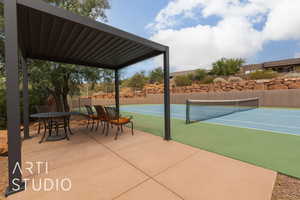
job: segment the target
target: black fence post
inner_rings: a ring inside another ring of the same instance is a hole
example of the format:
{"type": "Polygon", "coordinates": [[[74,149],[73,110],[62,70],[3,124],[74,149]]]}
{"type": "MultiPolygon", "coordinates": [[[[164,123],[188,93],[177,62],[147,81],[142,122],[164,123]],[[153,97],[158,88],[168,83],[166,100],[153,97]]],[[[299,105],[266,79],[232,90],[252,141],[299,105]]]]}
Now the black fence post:
{"type": "Polygon", "coordinates": [[[189,124],[190,122],[190,106],[188,98],[186,101],[186,124],[189,124]]]}

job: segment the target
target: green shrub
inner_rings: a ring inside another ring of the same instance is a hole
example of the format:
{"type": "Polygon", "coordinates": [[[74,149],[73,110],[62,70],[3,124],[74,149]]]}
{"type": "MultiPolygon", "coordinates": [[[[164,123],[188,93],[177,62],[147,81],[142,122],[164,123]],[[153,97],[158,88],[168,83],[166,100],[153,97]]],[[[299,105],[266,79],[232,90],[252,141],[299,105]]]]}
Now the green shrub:
{"type": "Polygon", "coordinates": [[[127,86],[133,89],[134,90],[142,90],[147,82],[148,80],[146,76],[145,77],[145,72],[141,72],[134,74],[128,81],[127,86]]]}
{"type": "Polygon", "coordinates": [[[175,78],[175,82],[176,86],[188,86],[192,85],[192,81],[188,75],[179,75],[181,76],[176,76],[175,78]]]}
{"type": "Polygon", "coordinates": [[[200,82],[203,84],[209,84],[213,83],[214,79],[215,78],[211,76],[207,76],[200,82]]]}
{"type": "Polygon", "coordinates": [[[263,79],[269,79],[276,78],[278,75],[278,73],[274,71],[270,70],[265,70],[263,71],[259,71],[253,72],[248,75],[250,79],[254,80],[263,79]]]}
{"type": "Polygon", "coordinates": [[[199,70],[196,70],[194,75],[194,79],[198,81],[203,81],[207,76],[207,72],[206,71],[202,69],[197,69],[199,70]]]}
{"type": "Polygon", "coordinates": [[[294,72],[289,72],[291,73],[286,73],[288,74],[284,75],[284,78],[296,78],[300,77],[300,73],[294,72]]]}

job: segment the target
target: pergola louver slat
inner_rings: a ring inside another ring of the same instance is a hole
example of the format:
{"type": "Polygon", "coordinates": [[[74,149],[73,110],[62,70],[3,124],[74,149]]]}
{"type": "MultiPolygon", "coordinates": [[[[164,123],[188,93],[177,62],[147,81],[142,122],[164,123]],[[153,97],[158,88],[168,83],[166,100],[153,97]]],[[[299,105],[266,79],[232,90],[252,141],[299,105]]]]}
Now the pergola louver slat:
{"type": "Polygon", "coordinates": [[[77,48],[80,43],[84,40],[86,36],[89,32],[88,33],[88,28],[84,27],[83,27],[79,35],[76,36],[76,40],[74,41],[73,42],[73,43],[70,49],[68,49],[66,53],[65,52],[66,57],[72,57],[73,52],[76,51],[77,48]]]}
{"type": "Polygon", "coordinates": [[[79,52],[78,57],[84,57],[86,56],[88,52],[92,52],[101,41],[105,39],[105,36],[101,33],[102,34],[97,34],[93,40],[92,39],[88,45],[87,43],[87,45],[83,51],[79,52]]]}
{"type": "Polygon", "coordinates": [[[95,31],[90,31],[88,35],[84,41],[84,42],[81,43],[78,48],[72,55],[72,57],[77,58],[75,57],[80,57],[79,55],[81,52],[86,50],[88,44],[90,44],[94,39],[97,35],[97,32],[95,31]]]}
{"type": "Polygon", "coordinates": [[[105,49],[104,51],[99,54],[93,57],[98,61],[101,62],[102,59],[106,57],[110,54],[114,54],[114,53],[118,47],[118,46],[122,45],[125,41],[121,39],[118,39],[118,40],[105,49]]]}
{"type": "Polygon", "coordinates": [[[81,56],[83,59],[87,59],[95,52],[99,50],[99,48],[101,48],[103,46],[112,39],[112,38],[107,35],[103,35],[101,38],[101,35],[97,37],[100,37],[99,41],[98,39],[97,41],[91,48],[88,52],[86,52],[81,56]]]}

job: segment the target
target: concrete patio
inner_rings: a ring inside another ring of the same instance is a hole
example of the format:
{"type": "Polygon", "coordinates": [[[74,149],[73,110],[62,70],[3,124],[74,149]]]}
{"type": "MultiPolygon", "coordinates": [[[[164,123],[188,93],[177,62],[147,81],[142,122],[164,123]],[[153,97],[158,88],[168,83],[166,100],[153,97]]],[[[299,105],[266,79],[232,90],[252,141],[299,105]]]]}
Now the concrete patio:
{"type": "Polygon", "coordinates": [[[48,142],[37,144],[40,136],[24,141],[22,146],[23,156],[23,168],[28,164],[25,162],[47,161],[49,165],[47,174],[38,172],[35,167],[32,174],[23,169],[23,178],[37,180],[48,178],[56,179],[69,178],[73,184],[70,192],[59,191],[41,192],[35,192],[29,183],[26,191],[9,196],[8,200],[73,199],[87,199],[91,200],[108,199],[127,200],[154,199],[175,200],[180,199],[195,200],[204,199],[215,200],[219,199],[226,200],[270,200],[274,183],[276,178],[276,172],[268,170],[198,149],[172,141],[167,142],[160,137],[135,130],[135,135],[131,136],[130,131],[126,129],[124,133],[117,140],[113,139],[112,134],[106,137],[102,135],[100,130],[97,132],[88,130],[84,126],[73,128],[74,134],[70,141],[48,142]]]}

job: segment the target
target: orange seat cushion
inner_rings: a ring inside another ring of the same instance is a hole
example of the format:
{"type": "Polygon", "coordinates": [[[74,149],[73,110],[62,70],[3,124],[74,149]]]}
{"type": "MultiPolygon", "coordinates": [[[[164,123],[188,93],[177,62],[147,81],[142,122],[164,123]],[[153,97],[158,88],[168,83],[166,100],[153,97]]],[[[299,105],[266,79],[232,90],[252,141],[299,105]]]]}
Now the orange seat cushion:
{"type": "Polygon", "coordinates": [[[120,118],[117,120],[111,120],[110,122],[114,124],[125,124],[130,122],[130,119],[128,118],[122,117],[124,118],[120,118]]]}

